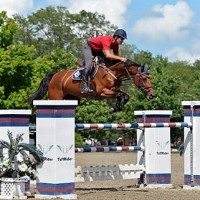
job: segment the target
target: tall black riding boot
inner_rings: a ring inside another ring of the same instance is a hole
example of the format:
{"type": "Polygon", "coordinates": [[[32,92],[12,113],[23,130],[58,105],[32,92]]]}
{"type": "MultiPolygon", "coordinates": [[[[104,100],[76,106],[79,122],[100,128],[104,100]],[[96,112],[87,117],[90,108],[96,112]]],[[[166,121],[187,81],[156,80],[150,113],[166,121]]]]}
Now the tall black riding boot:
{"type": "Polygon", "coordinates": [[[85,68],[84,69],[82,73],[82,86],[81,93],[85,93],[92,92],[94,91],[90,89],[88,82],[89,71],[85,68]]]}

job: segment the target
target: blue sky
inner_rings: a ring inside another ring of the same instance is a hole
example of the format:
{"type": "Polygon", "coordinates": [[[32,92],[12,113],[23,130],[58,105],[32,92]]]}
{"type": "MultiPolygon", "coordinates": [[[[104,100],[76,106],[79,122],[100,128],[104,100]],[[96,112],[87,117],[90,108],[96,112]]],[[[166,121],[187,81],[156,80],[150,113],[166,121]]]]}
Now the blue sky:
{"type": "Polygon", "coordinates": [[[136,45],[139,50],[143,50],[151,52],[154,56],[159,55],[166,57],[171,61],[181,60],[191,62],[195,62],[196,59],[200,59],[200,16],[198,0],[181,0],[177,1],[173,0],[116,0],[110,1],[112,0],[0,0],[0,10],[6,10],[9,16],[16,13],[24,15],[30,14],[41,8],[45,8],[47,6],[58,6],[58,5],[67,7],[71,13],[77,13],[81,10],[84,10],[92,12],[97,12],[100,14],[104,14],[107,20],[121,28],[125,29],[128,34],[128,38],[127,43],[136,45]]]}

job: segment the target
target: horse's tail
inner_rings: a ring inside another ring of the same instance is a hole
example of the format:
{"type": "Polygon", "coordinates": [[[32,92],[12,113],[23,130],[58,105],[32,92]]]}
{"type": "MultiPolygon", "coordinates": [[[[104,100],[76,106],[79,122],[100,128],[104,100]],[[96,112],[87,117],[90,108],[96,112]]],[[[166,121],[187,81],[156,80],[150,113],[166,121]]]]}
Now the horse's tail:
{"type": "Polygon", "coordinates": [[[37,90],[38,91],[35,91],[32,95],[28,97],[26,101],[31,105],[33,105],[33,100],[39,100],[43,99],[43,98],[46,94],[48,89],[48,85],[55,73],[50,73],[46,75],[42,80],[37,90]]]}

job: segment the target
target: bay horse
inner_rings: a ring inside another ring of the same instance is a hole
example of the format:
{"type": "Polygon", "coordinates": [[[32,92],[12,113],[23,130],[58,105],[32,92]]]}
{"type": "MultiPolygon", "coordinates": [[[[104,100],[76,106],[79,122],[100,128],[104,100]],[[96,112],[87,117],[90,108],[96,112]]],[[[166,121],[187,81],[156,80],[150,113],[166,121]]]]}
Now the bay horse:
{"type": "Polygon", "coordinates": [[[51,100],[66,100],[64,99],[72,100],[76,100],[80,101],[80,98],[84,98],[97,100],[108,99],[116,99],[116,104],[110,108],[110,113],[122,110],[123,106],[127,103],[129,99],[129,95],[121,91],[120,88],[122,80],[130,78],[131,82],[135,85],[137,89],[144,93],[149,100],[155,97],[155,92],[152,86],[150,77],[149,73],[149,69],[141,65],[130,60],[128,60],[124,63],[120,62],[110,66],[105,64],[105,62],[97,62],[93,60],[93,64],[97,66],[96,74],[93,74],[90,81],[91,87],[94,91],[91,93],[86,93],[82,94],[81,91],[82,83],[80,74],[81,74],[80,70],[70,69],[72,70],[64,70],[57,72],[48,74],[43,78],[37,91],[34,92],[27,100],[31,105],[33,102],[33,100],[38,100],[43,99],[48,90],[48,98],[51,100]],[[79,78],[76,80],[77,76],[79,78]]]}

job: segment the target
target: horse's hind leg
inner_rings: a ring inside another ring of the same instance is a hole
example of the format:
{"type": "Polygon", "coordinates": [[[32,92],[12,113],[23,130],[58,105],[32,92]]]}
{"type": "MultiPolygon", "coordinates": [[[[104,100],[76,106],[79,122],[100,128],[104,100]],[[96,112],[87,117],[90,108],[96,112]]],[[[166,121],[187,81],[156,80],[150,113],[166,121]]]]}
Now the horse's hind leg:
{"type": "Polygon", "coordinates": [[[63,96],[57,94],[53,94],[52,96],[52,94],[48,94],[48,99],[51,100],[63,100],[64,99],[63,96]]]}
{"type": "Polygon", "coordinates": [[[64,95],[62,90],[61,89],[57,89],[57,87],[49,85],[48,92],[48,99],[53,100],[63,100],[64,99],[64,95]]]}
{"type": "Polygon", "coordinates": [[[121,92],[118,92],[116,95],[117,100],[115,106],[110,108],[110,111],[108,112],[113,113],[119,111],[121,111],[124,106],[129,100],[129,95],[125,93],[121,92]]]}

